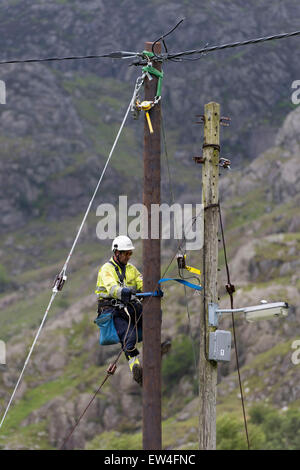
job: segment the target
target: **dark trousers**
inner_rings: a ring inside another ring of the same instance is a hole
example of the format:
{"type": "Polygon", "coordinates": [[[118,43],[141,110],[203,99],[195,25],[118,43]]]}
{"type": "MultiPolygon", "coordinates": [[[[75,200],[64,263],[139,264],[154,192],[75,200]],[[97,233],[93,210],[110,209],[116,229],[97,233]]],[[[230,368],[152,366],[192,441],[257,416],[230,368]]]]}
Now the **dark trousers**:
{"type": "Polygon", "coordinates": [[[134,309],[129,303],[127,307],[130,315],[130,322],[128,316],[123,309],[115,309],[114,316],[114,324],[126,357],[130,356],[132,357],[138,355],[139,353],[138,349],[135,346],[139,339],[137,336],[137,327],[141,332],[142,324],[142,306],[139,304],[134,304],[134,309]]]}

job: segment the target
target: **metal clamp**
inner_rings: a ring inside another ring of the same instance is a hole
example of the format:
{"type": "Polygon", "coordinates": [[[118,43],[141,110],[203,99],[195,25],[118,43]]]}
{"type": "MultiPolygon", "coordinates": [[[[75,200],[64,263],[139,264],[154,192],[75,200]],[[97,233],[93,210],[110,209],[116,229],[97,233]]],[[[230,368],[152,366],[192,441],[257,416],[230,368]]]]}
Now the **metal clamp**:
{"type": "Polygon", "coordinates": [[[220,124],[227,127],[231,125],[230,124],[231,118],[223,116],[220,119],[220,124]]]}
{"type": "Polygon", "coordinates": [[[219,166],[224,168],[225,169],[231,169],[230,164],[231,166],[231,161],[228,159],[224,158],[220,158],[219,162],[219,166]]]}
{"type": "Polygon", "coordinates": [[[67,276],[65,274],[59,273],[61,274],[57,275],[55,279],[52,288],[53,286],[53,292],[56,292],[61,291],[64,285],[66,280],[67,280],[67,276]]]}
{"type": "Polygon", "coordinates": [[[115,372],[117,368],[116,364],[110,364],[107,370],[107,374],[109,375],[113,375],[115,372]]]}
{"type": "Polygon", "coordinates": [[[194,159],[195,163],[200,164],[204,164],[205,162],[205,157],[201,156],[195,156],[194,158],[193,156],[193,161],[194,159]]]}

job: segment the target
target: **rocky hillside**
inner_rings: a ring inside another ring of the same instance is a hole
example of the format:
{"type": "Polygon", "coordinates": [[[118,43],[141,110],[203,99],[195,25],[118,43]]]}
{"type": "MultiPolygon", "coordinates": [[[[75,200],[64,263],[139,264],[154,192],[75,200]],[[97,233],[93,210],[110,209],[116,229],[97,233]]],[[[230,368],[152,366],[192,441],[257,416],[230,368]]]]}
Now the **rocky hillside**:
{"type": "MultiPolygon", "coordinates": [[[[220,188],[231,278],[237,289],[234,299],[236,307],[258,303],[261,299],[289,301],[291,311],[287,320],[269,321],[248,325],[242,317],[236,319],[238,347],[247,411],[254,403],[268,403],[280,410],[300,409],[299,367],[291,362],[293,341],[300,338],[299,305],[299,251],[300,239],[299,194],[300,108],[291,104],[291,83],[298,78],[299,49],[297,37],[273,43],[207,55],[199,61],[166,64],[163,94],[164,118],[175,201],[199,203],[201,170],[191,158],[201,151],[201,127],[194,125],[195,115],[202,113],[204,103],[214,100],[220,102],[222,113],[232,118],[231,128],[222,129],[222,156],[232,159],[232,171],[221,170],[220,188]]],[[[1,66],[0,77],[7,85],[7,105],[0,105],[1,132],[0,213],[0,339],[7,343],[7,368],[0,371],[0,415],[4,411],[50,297],[52,281],[62,266],[127,106],[138,71],[122,61],[89,61],[1,66]]],[[[297,0],[256,2],[248,6],[240,0],[217,2],[200,2],[152,1],[141,8],[137,0],[120,2],[117,10],[111,2],[58,0],[54,1],[3,0],[0,9],[1,24],[5,32],[0,49],[2,58],[18,58],[72,55],[124,49],[141,50],[146,40],[154,40],[184,15],[187,22],[167,41],[171,51],[189,49],[208,43],[213,44],[297,29],[297,0]]],[[[69,268],[69,279],[54,303],[15,400],[0,434],[0,449],[58,449],[103,378],[108,365],[118,352],[118,347],[99,348],[97,327],[93,323],[95,308],[94,286],[99,265],[108,258],[109,240],[99,243],[95,231],[98,219],[92,210],[69,268]]],[[[194,365],[194,353],[197,349],[200,297],[190,292],[185,300],[184,291],[170,284],[165,290],[163,302],[163,337],[173,337],[172,351],[163,360],[163,447],[173,449],[197,448],[197,369],[194,365]],[[187,300],[190,314],[190,323],[186,314],[187,300]]],[[[132,382],[125,359],[121,358],[117,371],[94,401],[67,445],[68,449],[141,449],[141,390],[132,382]]],[[[141,122],[129,121],[95,203],[108,202],[117,204],[119,194],[128,194],[130,201],[141,202],[142,147],[141,122]]],[[[241,420],[241,408],[233,348],[231,363],[219,366],[218,417],[227,412],[241,420]]],[[[230,306],[225,291],[224,257],[220,246],[219,304],[230,306]]],[[[170,201],[170,191],[167,167],[163,162],[163,201],[170,201]]],[[[172,245],[163,244],[163,269],[174,253],[172,245]]],[[[201,265],[200,253],[190,252],[190,265],[201,265]]],[[[231,329],[230,317],[220,321],[220,328],[231,329]]],[[[141,249],[139,245],[133,261],[141,267],[141,249]]],[[[172,264],[168,274],[176,274],[176,266],[172,264]]]]}
{"type": "MultiPolygon", "coordinates": [[[[236,286],[235,307],[256,304],[262,299],[288,301],[291,307],[288,319],[247,324],[243,318],[236,319],[239,356],[247,410],[255,403],[268,403],[280,409],[298,409],[300,397],[299,378],[299,367],[291,362],[293,340],[300,338],[299,308],[300,300],[298,272],[300,239],[298,211],[299,199],[299,175],[297,161],[300,149],[298,132],[300,107],[288,115],[277,135],[275,145],[257,158],[241,172],[222,173],[221,190],[232,281],[236,286]]],[[[95,315],[95,301],[93,291],[98,266],[106,256],[106,249],[89,240],[87,231],[72,264],[70,278],[52,309],[0,437],[0,446],[5,449],[58,449],[105,374],[106,367],[118,352],[118,347],[98,347],[98,330],[93,323],[95,315]],[[98,248],[99,258],[94,258],[98,248]]],[[[163,303],[163,337],[173,337],[173,349],[163,361],[163,448],[180,449],[197,448],[197,373],[194,367],[193,346],[197,350],[200,297],[189,292],[187,298],[191,319],[190,324],[187,317],[184,293],[171,284],[165,291],[163,303]],[[192,330],[193,344],[190,336],[192,330]]],[[[105,449],[141,448],[141,391],[131,379],[125,359],[121,358],[117,372],[97,397],[68,443],[66,448],[105,449]]],[[[38,269],[26,271],[18,275],[16,288],[1,295],[1,331],[7,342],[7,372],[1,372],[1,398],[2,410],[16,381],[44,308],[49,300],[49,281],[58,271],[59,264],[53,260],[51,264],[38,269]]],[[[218,405],[218,417],[226,412],[241,418],[240,400],[233,349],[231,363],[219,366],[218,405]]],[[[220,249],[220,304],[228,307],[229,302],[224,292],[225,276],[222,251],[220,249]]],[[[223,318],[219,328],[231,329],[230,318],[223,318]]],[[[191,265],[199,264],[199,256],[190,252],[191,265]]],[[[48,246],[53,247],[55,239],[50,227],[48,246]]],[[[138,265],[142,262],[139,248],[135,260],[138,265]]],[[[31,243],[23,236],[24,246],[31,243]]],[[[174,265],[169,273],[177,274],[174,265]]]]}
{"type": "MultiPolygon", "coordinates": [[[[300,338],[299,309],[300,296],[299,271],[299,258],[300,228],[299,207],[300,197],[299,192],[300,172],[299,165],[300,143],[299,133],[300,119],[300,107],[290,113],[276,136],[275,145],[257,158],[242,172],[223,179],[222,184],[222,196],[226,218],[227,236],[229,247],[232,282],[236,283],[239,288],[235,297],[235,306],[244,306],[254,304],[263,298],[271,301],[284,300],[290,303],[290,314],[287,321],[261,322],[247,326],[239,322],[239,354],[241,363],[246,364],[244,376],[253,387],[248,386],[249,402],[257,400],[269,400],[279,406],[287,406],[299,399],[299,370],[291,361],[292,351],[292,339],[300,338]],[[259,383],[268,385],[260,390],[259,383]]],[[[229,370],[234,366],[231,362],[229,370]]]]}
{"type": "MultiPolygon", "coordinates": [[[[135,80],[140,71],[125,61],[107,59],[85,60],[30,64],[1,65],[0,78],[7,84],[7,105],[0,105],[1,174],[0,187],[1,233],[23,227],[31,221],[45,218],[51,221],[74,215],[84,209],[114,138],[132,92],[135,80]]],[[[100,0],[54,0],[50,1],[2,0],[0,8],[2,39],[0,49],[0,59],[20,59],[70,56],[107,52],[114,50],[142,50],[146,40],[154,40],[184,16],[187,21],[166,41],[170,51],[178,51],[258,37],[298,29],[299,4],[296,0],[257,2],[246,5],[242,0],[210,1],[202,2],[201,8],[196,0],[185,2],[177,0],[162,2],[155,0],[149,2],[141,8],[138,0],[119,1],[117,9],[113,3],[100,0]]],[[[291,83],[298,78],[299,37],[259,45],[216,52],[205,56],[199,61],[166,64],[163,91],[164,118],[169,148],[174,150],[174,164],[177,169],[175,193],[178,200],[188,183],[192,190],[197,188],[197,184],[190,180],[189,173],[193,165],[192,156],[200,152],[199,126],[194,126],[195,115],[201,113],[205,103],[213,100],[222,103],[222,114],[231,116],[233,127],[225,131],[223,137],[223,156],[229,156],[239,167],[272,144],[274,136],[285,115],[294,106],[291,102],[291,83]]],[[[141,181],[135,163],[141,156],[141,124],[129,119],[102,191],[106,202],[114,202],[114,195],[110,190],[112,181],[117,190],[134,198],[141,195],[141,181]]]]}

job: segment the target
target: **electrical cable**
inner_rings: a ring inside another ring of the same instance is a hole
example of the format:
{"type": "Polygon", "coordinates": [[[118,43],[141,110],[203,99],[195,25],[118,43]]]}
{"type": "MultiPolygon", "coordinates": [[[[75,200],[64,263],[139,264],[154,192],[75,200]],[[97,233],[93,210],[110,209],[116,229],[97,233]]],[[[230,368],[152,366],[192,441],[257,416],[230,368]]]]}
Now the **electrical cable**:
{"type": "MultiPolygon", "coordinates": [[[[152,51],[156,60],[161,61],[165,61],[169,60],[178,62],[184,60],[199,60],[204,55],[209,52],[248,45],[291,37],[299,35],[300,31],[296,31],[288,33],[285,33],[242,41],[207,47],[207,44],[204,48],[184,51],[175,53],[168,53],[167,47],[164,39],[174,31],[184,20],[183,18],[169,31],[161,36],[152,43],[152,51]],[[166,52],[165,54],[159,55],[154,52],[154,46],[162,39],[166,52]],[[184,57],[200,53],[201,57],[195,59],[191,59],[184,57]]],[[[143,57],[143,52],[121,51],[115,51],[107,54],[97,54],[78,56],[52,57],[27,59],[19,59],[1,60],[0,65],[9,64],[32,63],[56,61],[92,59],[102,58],[123,59],[138,57],[143,57]]]]}
{"type": "MultiPolygon", "coordinates": [[[[239,360],[238,356],[236,335],[235,328],[234,315],[232,311],[232,322],[234,338],[235,351],[238,375],[242,406],[244,422],[245,431],[247,440],[248,450],[250,450],[250,445],[248,431],[246,415],[245,408],[243,391],[241,378],[240,371],[239,360]]],[[[231,308],[233,311],[233,297],[234,287],[230,281],[230,275],[227,257],[226,245],[225,240],[222,219],[220,202],[218,203],[219,209],[219,214],[220,224],[224,254],[225,263],[227,275],[227,283],[226,288],[228,293],[230,297],[231,308]]]]}
{"type": "MultiPolygon", "coordinates": [[[[171,198],[172,204],[176,203],[175,202],[173,187],[173,184],[171,176],[169,161],[167,146],[165,130],[163,113],[161,109],[161,123],[163,140],[164,146],[164,150],[167,166],[168,175],[169,181],[169,187],[171,198]]],[[[196,350],[193,336],[192,335],[191,321],[189,308],[187,294],[186,287],[184,284],[184,292],[186,308],[188,318],[189,334],[192,346],[195,374],[197,378],[199,374],[197,365],[197,361],[196,350]]],[[[180,269],[178,269],[179,275],[182,279],[197,279],[197,281],[200,284],[199,278],[195,276],[190,276],[186,278],[183,275],[180,269]]],[[[199,379],[198,382],[199,384],[199,379]]]]}
{"type": "MultiPolygon", "coordinates": [[[[208,47],[205,47],[201,49],[190,50],[172,54],[168,54],[168,55],[164,57],[164,60],[168,60],[185,56],[196,54],[202,54],[215,51],[220,50],[248,45],[255,44],[268,41],[281,39],[295,36],[300,35],[300,31],[295,31],[290,33],[285,33],[262,37],[238,42],[230,43],[208,47]]],[[[161,59],[163,57],[157,56],[158,59],[161,59]]]]}
{"type": "Polygon", "coordinates": [[[184,291],[185,297],[186,309],[188,317],[189,329],[189,335],[191,340],[192,346],[193,355],[194,363],[195,374],[198,380],[197,381],[198,387],[199,385],[199,372],[198,368],[196,351],[195,344],[192,334],[191,321],[189,307],[186,289],[186,287],[184,284],[184,291]]]}
{"type": "MultiPolygon", "coordinates": [[[[207,47],[207,44],[204,48],[184,51],[175,53],[168,53],[168,51],[164,38],[171,34],[185,19],[181,19],[172,29],[155,40],[152,45],[152,51],[156,60],[161,61],[173,61],[179,62],[189,60],[199,60],[204,55],[209,52],[248,45],[291,37],[299,35],[300,31],[279,34],[237,42],[207,47]],[[160,41],[161,39],[167,53],[160,55],[156,54],[154,51],[155,44],[160,41]],[[200,54],[200,57],[193,59],[188,58],[184,56],[196,55],[194,54],[200,54]]],[[[143,52],[121,51],[116,51],[105,54],[97,54],[78,56],[52,57],[27,59],[17,59],[1,60],[0,65],[9,64],[33,63],[57,61],[105,58],[120,59],[127,59],[137,57],[143,57],[143,52]]]]}
{"type": "Polygon", "coordinates": [[[55,57],[40,58],[28,59],[20,59],[4,60],[0,61],[0,65],[9,64],[31,63],[46,62],[54,61],[75,60],[103,58],[124,59],[131,58],[142,55],[140,53],[136,52],[117,51],[111,53],[98,55],[100,54],[77,56],[55,57]]]}
{"type": "Polygon", "coordinates": [[[184,20],[184,18],[182,18],[171,30],[161,36],[156,40],[153,42],[152,47],[152,52],[157,59],[160,59],[160,56],[157,55],[154,50],[156,43],[162,40],[166,51],[167,53],[167,47],[165,43],[164,38],[171,34],[184,20]]]}
{"type": "MultiPolygon", "coordinates": [[[[174,196],[173,185],[170,169],[169,159],[168,154],[166,140],[165,128],[164,125],[163,111],[161,108],[161,115],[162,133],[164,145],[165,152],[164,152],[166,160],[168,174],[169,182],[169,187],[171,199],[173,204],[174,204],[175,200],[174,196]]],[[[165,272],[162,276],[163,278],[169,269],[178,252],[178,251],[182,251],[182,247],[186,242],[186,237],[192,229],[195,223],[199,216],[201,216],[201,211],[199,214],[193,217],[192,218],[192,222],[191,226],[186,232],[183,236],[177,247],[177,251],[170,262],[165,272]]]]}

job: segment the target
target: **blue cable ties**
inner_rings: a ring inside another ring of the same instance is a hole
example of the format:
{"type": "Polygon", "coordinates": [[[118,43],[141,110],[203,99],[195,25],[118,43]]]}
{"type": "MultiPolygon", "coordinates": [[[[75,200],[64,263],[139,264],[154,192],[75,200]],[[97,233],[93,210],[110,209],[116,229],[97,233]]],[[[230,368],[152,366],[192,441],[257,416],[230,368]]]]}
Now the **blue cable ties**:
{"type": "Polygon", "coordinates": [[[197,285],[192,283],[188,281],[183,279],[173,278],[163,278],[159,280],[158,283],[159,284],[163,282],[170,281],[175,281],[187,286],[191,288],[199,291],[203,289],[204,288],[200,285],[197,285]]]}
{"type": "MultiPolygon", "coordinates": [[[[191,288],[199,291],[203,289],[202,285],[197,285],[183,279],[173,278],[163,278],[158,281],[158,284],[162,284],[160,283],[170,281],[175,281],[187,286],[191,288]]],[[[161,289],[159,288],[160,289],[153,292],[151,292],[137,293],[136,296],[139,297],[151,297],[149,296],[158,297],[163,297],[163,293],[161,289]]]]}

